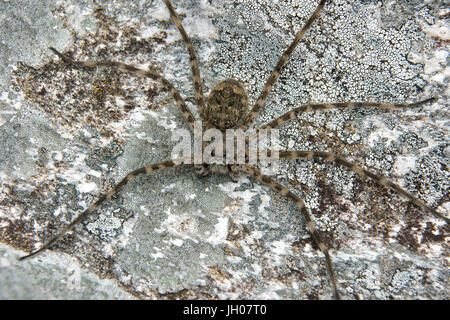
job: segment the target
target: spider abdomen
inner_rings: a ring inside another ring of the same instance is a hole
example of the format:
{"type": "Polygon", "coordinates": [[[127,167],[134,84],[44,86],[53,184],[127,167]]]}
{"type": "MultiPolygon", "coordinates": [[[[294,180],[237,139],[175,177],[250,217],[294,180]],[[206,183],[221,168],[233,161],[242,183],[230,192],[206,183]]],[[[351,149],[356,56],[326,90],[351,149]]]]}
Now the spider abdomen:
{"type": "Polygon", "coordinates": [[[207,111],[206,113],[207,121],[218,129],[224,129],[235,128],[245,116],[248,110],[248,97],[245,89],[239,81],[234,79],[226,79],[215,86],[210,93],[207,102],[207,111]]]}

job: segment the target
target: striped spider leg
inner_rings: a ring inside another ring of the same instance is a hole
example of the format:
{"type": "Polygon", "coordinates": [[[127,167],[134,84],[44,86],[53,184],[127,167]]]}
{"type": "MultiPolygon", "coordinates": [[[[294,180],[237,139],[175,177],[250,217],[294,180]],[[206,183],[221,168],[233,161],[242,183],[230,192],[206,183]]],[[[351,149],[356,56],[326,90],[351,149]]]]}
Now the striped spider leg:
{"type": "Polygon", "coordinates": [[[187,106],[184,100],[181,96],[179,92],[167,79],[160,75],[151,71],[140,69],[132,65],[114,61],[75,61],[64,55],[52,47],[48,48],[52,51],[65,62],[76,67],[85,67],[89,68],[104,67],[108,67],[133,74],[131,75],[146,77],[161,83],[164,87],[171,95],[175,101],[191,131],[193,131],[195,119],[192,113],[187,106]]]}
{"type": "MultiPolygon", "coordinates": [[[[412,201],[417,206],[448,222],[450,220],[415,197],[396,184],[392,183],[384,177],[375,174],[351,162],[327,152],[301,151],[295,151],[279,150],[279,157],[282,159],[293,159],[300,158],[313,159],[322,158],[328,161],[335,162],[348,168],[363,176],[373,179],[378,185],[391,188],[396,192],[412,201]]],[[[244,165],[239,169],[269,186],[276,191],[294,201],[301,212],[307,223],[308,228],[314,242],[325,256],[327,269],[334,292],[335,297],[339,300],[340,296],[328,249],[323,242],[305,206],[303,201],[285,187],[268,176],[264,175],[256,168],[248,165],[244,165]]],[[[251,132],[250,135],[255,134],[262,129],[276,129],[290,120],[294,119],[296,115],[305,112],[334,109],[357,108],[367,108],[376,107],[389,110],[402,109],[414,107],[430,102],[435,101],[434,97],[417,102],[408,104],[391,103],[357,102],[306,104],[287,112],[279,117],[251,132]]],[[[265,84],[252,109],[244,120],[240,128],[246,131],[263,109],[267,97],[275,83],[279,77],[283,67],[286,63],[298,43],[306,32],[325,4],[325,1],[320,1],[314,12],[303,27],[296,35],[294,40],[288,48],[283,54],[265,84]]],[[[266,150],[268,156],[270,156],[270,150],[266,150]]],[[[250,140],[247,135],[246,144],[250,140]]],[[[248,151],[246,148],[246,153],[248,156],[248,151]]]]}
{"type": "Polygon", "coordinates": [[[253,107],[244,120],[240,128],[244,130],[248,129],[258,115],[259,115],[263,108],[268,95],[272,89],[275,83],[278,79],[281,73],[284,66],[300,41],[308,30],[321,11],[325,4],[326,0],[321,0],[312,14],[300,31],[297,32],[294,39],[289,46],[282,55],[270,76],[267,80],[253,107]]]}
{"type": "MultiPolygon", "coordinates": [[[[310,17],[281,56],[277,64],[267,80],[253,107],[248,111],[248,99],[245,89],[238,80],[230,79],[221,82],[212,89],[207,99],[204,97],[199,67],[194,47],[181,22],[180,18],[169,0],[163,0],[187,48],[198,111],[205,128],[214,128],[224,131],[229,128],[247,130],[263,109],[265,102],[288,60],[296,47],[317,17],[325,5],[326,0],[320,0],[310,17]]],[[[340,295],[329,251],[318,231],[304,202],[287,188],[270,177],[261,173],[258,169],[248,164],[240,165],[223,165],[221,173],[227,172],[233,180],[233,173],[230,168],[243,172],[269,186],[277,192],[295,202],[305,220],[313,241],[325,256],[327,270],[335,297],[339,299],[340,295]]],[[[169,92],[174,99],[190,130],[194,131],[195,118],[180,94],[168,80],[161,75],[149,70],[143,70],[131,65],[112,61],[76,61],[53,49],[49,48],[65,62],[77,67],[93,68],[98,67],[107,67],[130,73],[135,76],[147,77],[162,84],[169,92]]],[[[176,167],[193,163],[193,157],[177,160],[171,160],[146,166],[135,170],[128,174],[116,185],[98,198],[96,202],[79,215],[48,242],[39,249],[19,259],[31,257],[48,248],[79,222],[91,214],[105,201],[109,200],[115,195],[129,182],[139,175],[176,167]]],[[[416,205],[447,221],[448,219],[416,198],[394,183],[346,160],[327,152],[305,151],[293,151],[281,150],[278,155],[283,159],[291,159],[298,158],[315,159],[319,158],[339,164],[364,176],[372,179],[380,185],[388,187],[408,198],[416,205]]],[[[410,104],[366,103],[365,102],[349,103],[306,104],[290,111],[256,130],[277,128],[292,119],[301,112],[324,110],[336,108],[379,107],[389,109],[413,107],[434,100],[430,98],[416,103],[410,104]]],[[[201,166],[193,165],[197,169],[204,169],[201,173],[205,175],[215,168],[209,168],[209,164],[204,162],[201,166]]]]}
{"type": "Polygon", "coordinates": [[[241,170],[265,184],[272,188],[283,196],[285,196],[294,201],[300,211],[302,215],[306,221],[308,229],[314,242],[319,248],[321,252],[325,255],[327,271],[333,288],[334,294],[336,299],[341,299],[340,294],[338,288],[335,274],[332,267],[332,262],[329,253],[328,249],[324,243],[312,220],[310,215],[302,199],[297,196],[293,193],[286,187],[282,185],[270,177],[261,173],[259,169],[249,165],[242,165],[241,170]]]}
{"type": "MultiPolygon", "coordinates": [[[[89,68],[104,67],[108,67],[133,74],[131,75],[146,77],[161,83],[167,91],[171,94],[183,116],[191,132],[194,130],[194,123],[195,119],[192,113],[187,106],[184,100],[176,88],[163,76],[151,71],[140,69],[132,65],[114,61],[76,61],[59,52],[54,47],[48,48],[65,62],[76,67],[85,67],[89,68]]],[[[137,169],[128,174],[115,186],[104,194],[100,196],[98,200],[86,210],[78,216],[60,232],[40,248],[18,259],[22,260],[31,257],[48,248],[64,235],[67,231],[71,230],[74,226],[96,210],[105,200],[110,200],[121,188],[138,175],[144,173],[149,173],[178,166],[183,164],[183,160],[176,161],[169,160],[167,161],[150,165],[137,169]]],[[[184,29],[179,18],[170,2],[166,0],[164,1],[170,12],[172,18],[179,30],[187,46],[191,62],[191,66],[196,94],[197,102],[201,111],[204,110],[204,100],[198,64],[194,49],[191,42],[184,29]]],[[[192,163],[193,159],[189,159],[188,163],[192,163]]]]}
{"type": "Polygon", "coordinates": [[[112,197],[118,193],[126,184],[141,174],[149,174],[154,172],[185,165],[186,160],[192,161],[192,159],[180,159],[176,160],[170,160],[145,166],[128,173],[121,181],[103,194],[99,196],[98,200],[87,209],[76,217],[71,223],[66,226],[56,235],[47,242],[40,248],[26,255],[19,258],[19,260],[23,260],[32,257],[41,252],[47,249],[62,237],[67,232],[71,230],[76,225],[83,220],[89,215],[96,211],[97,208],[105,201],[110,201],[112,197]]]}

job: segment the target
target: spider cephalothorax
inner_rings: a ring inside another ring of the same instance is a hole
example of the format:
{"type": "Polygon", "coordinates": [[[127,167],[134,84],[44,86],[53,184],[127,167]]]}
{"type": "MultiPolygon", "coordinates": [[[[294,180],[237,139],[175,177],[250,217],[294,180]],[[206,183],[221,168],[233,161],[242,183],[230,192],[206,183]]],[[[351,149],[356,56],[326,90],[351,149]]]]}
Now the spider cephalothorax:
{"type": "Polygon", "coordinates": [[[228,129],[237,127],[244,118],[248,111],[248,97],[245,89],[239,81],[234,79],[227,79],[216,85],[210,92],[207,102],[206,114],[207,120],[210,124],[219,129],[228,129]]]}
{"type": "MultiPolygon", "coordinates": [[[[222,132],[232,128],[247,130],[262,110],[267,97],[282,71],[290,56],[325,4],[326,0],[321,0],[314,11],[301,30],[297,32],[293,41],[281,56],[277,64],[265,84],[252,109],[248,110],[248,97],[245,89],[239,81],[232,79],[228,79],[221,82],[213,88],[205,104],[199,68],[194,48],[176,12],[169,0],[164,0],[172,19],[180,32],[188,50],[194,85],[195,95],[200,115],[208,128],[213,128],[222,132]]],[[[169,160],[163,162],[151,164],[133,171],[125,176],[120,182],[110,189],[41,248],[20,259],[28,258],[48,248],[79,222],[92,213],[105,201],[110,199],[138,175],[151,173],[178,166],[195,164],[203,170],[202,174],[213,172],[227,173],[234,179],[241,173],[247,174],[269,186],[275,191],[291,200],[295,203],[307,226],[313,241],[325,257],[326,267],[336,299],[340,297],[336,277],[333,270],[331,258],[329,251],[315,225],[303,200],[297,195],[271,177],[262,173],[259,169],[246,161],[239,163],[210,164],[206,162],[194,163],[193,158],[188,156],[188,161],[184,158],[169,160]]],[[[370,179],[380,186],[389,188],[410,200],[415,205],[448,222],[448,218],[389,180],[330,152],[305,150],[279,150],[279,159],[319,159],[334,163],[357,173],[362,177],[370,179]]],[[[190,130],[195,131],[195,117],[176,88],[166,78],[150,69],[144,70],[122,62],[102,61],[95,62],[89,61],[74,61],[52,48],[50,49],[66,62],[76,67],[108,67],[130,73],[136,76],[147,77],[162,84],[174,99],[190,130]]],[[[434,99],[426,99],[416,103],[410,104],[372,103],[371,102],[306,104],[289,111],[257,129],[276,129],[293,119],[298,113],[339,108],[358,108],[379,107],[387,109],[398,108],[409,108],[428,102],[434,99]]],[[[223,154],[230,155],[226,150],[223,154]]]]}

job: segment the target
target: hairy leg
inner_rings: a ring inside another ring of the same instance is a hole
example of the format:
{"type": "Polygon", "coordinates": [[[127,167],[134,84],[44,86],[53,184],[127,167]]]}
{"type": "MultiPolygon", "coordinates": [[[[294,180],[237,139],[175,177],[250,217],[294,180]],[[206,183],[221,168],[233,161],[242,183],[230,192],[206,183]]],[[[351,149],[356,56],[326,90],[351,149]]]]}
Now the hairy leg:
{"type": "Polygon", "coordinates": [[[19,260],[23,260],[31,257],[48,248],[63,236],[66,232],[70,230],[77,224],[91,214],[106,200],[110,200],[112,196],[118,193],[119,190],[132,180],[139,174],[147,174],[158,171],[183,165],[183,160],[166,161],[150,165],[137,169],[131,172],[110,190],[100,196],[98,200],[82,213],[75,218],[72,222],[63,228],[61,232],[60,232],[49,241],[40,248],[38,250],[34,251],[27,255],[19,258],[19,260]]]}
{"type": "Polygon", "coordinates": [[[160,75],[150,71],[140,69],[128,64],[112,61],[75,61],[62,54],[55,49],[51,47],[49,49],[57,55],[66,63],[79,67],[85,67],[92,68],[101,66],[108,67],[133,74],[133,75],[147,77],[151,79],[159,82],[170,92],[187,123],[191,131],[193,130],[195,119],[193,115],[187,106],[180,94],[175,88],[167,79],[160,75]]]}
{"type": "Polygon", "coordinates": [[[190,64],[195,92],[195,96],[199,110],[199,112],[203,119],[206,119],[205,111],[206,111],[205,103],[201,79],[198,62],[196,55],[195,50],[190,39],[185,30],[178,15],[172,5],[170,0],[164,0],[164,4],[165,3],[170,13],[171,18],[177,27],[186,45],[189,54],[190,60],[190,64]]]}
{"type": "Polygon", "coordinates": [[[279,77],[282,71],[283,67],[304,35],[318,15],[322,8],[324,7],[326,0],[321,0],[320,2],[311,16],[307,21],[301,30],[295,35],[295,39],[293,41],[280,58],[275,68],[272,72],[270,76],[267,80],[263,89],[257,99],[252,109],[245,119],[241,127],[245,131],[254,120],[258,116],[261,111],[263,107],[267,97],[271,90],[273,86],[279,77]]]}
{"type": "MultiPolygon", "coordinates": [[[[322,159],[342,165],[364,177],[372,178],[378,185],[393,189],[397,193],[411,200],[413,204],[431,213],[437,217],[443,219],[448,223],[450,219],[429,206],[396,184],[390,181],[386,178],[373,173],[349,161],[337,156],[332,153],[319,151],[301,151],[279,150],[279,157],[282,159],[322,159]]],[[[268,150],[269,157],[271,152],[268,150]]]]}
{"type": "Polygon", "coordinates": [[[287,112],[281,116],[273,120],[267,124],[262,126],[257,129],[262,129],[277,128],[281,126],[287,122],[295,118],[299,114],[305,112],[309,112],[323,110],[339,109],[354,108],[368,108],[373,107],[386,109],[390,110],[400,108],[398,109],[402,109],[416,107],[423,104],[434,101],[437,98],[429,98],[415,103],[407,104],[377,103],[365,102],[332,103],[314,104],[306,104],[287,112]]]}
{"type": "Polygon", "coordinates": [[[336,278],[332,266],[332,262],[328,250],[323,241],[314,224],[302,199],[298,197],[287,188],[268,176],[264,175],[256,168],[252,166],[248,165],[242,165],[241,170],[252,176],[281,194],[293,200],[301,212],[306,221],[309,231],[310,232],[314,242],[325,256],[327,269],[333,288],[336,299],[340,299],[340,295],[338,290],[336,278]]]}
{"type": "MultiPolygon", "coordinates": [[[[306,104],[287,112],[281,116],[262,126],[251,132],[250,135],[256,135],[260,130],[275,129],[280,127],[291,120],[292,120],[299,114],[303,112],[311,112],[325,110],[355,108],[384,108],[382,109],[392,110],[416,107],[426,103],[435,101],[437,99],[433,97],[415,103],[407,104],[378,103],[366,102],[358,102],[336,103],[308,104],[306,104]]],[[[245,139],[246,144],[250,143],[249,142],[249,136],[246,136],[245,139]]]]}

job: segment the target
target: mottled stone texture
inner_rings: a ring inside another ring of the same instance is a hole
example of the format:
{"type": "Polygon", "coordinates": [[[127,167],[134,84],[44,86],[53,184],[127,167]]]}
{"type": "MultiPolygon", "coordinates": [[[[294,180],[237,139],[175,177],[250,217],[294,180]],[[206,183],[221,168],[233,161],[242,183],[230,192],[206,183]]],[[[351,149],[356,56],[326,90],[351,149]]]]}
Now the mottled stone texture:
{"type": "MultiPolygon", "coordinates": [[[[91,1],[40,1],[29,7],[25,1],[0,1],[0,242],[0,298],[151,298],[324,299],[332,296],[323,257],[312,245],[305,224],[294,204],[246,176],[234,183],[226,176],[197,177],[192,168],[181,168],[138,178],[125,187],[122,193],[82,223],[47,252],[19,264],[15,258],[41,245],[94,201],[98,195],[137,167],[169,158],[175,142],[170,140],[173,130],[187,128],[175,104],[157,83],[105,69],[74,69],[64,64],[47,49],[50,45],[80,60],[117,60],[162,72],[182,94],[195,114],[194,97],[187,51],[162,1],[96,1],[103,9],[96,8],[91,1]]],[[[448,214],[448,94],[448,10],[437,3],[418,1],[336,1],[328,2],[319,18],[294,52],[256,122],[262,124],[303,103],[357,101],[411,102],[436,95],[438,102],[403,112],[385,112],[373,109],[305,113],[281,129],[282,142],[288,149],[333,151],[393,180],[424,201],[448,214]]],[[[342,296],[349,299],[449,299],[447,225],[397,196],[337,165],[301,160],[284,162],[275,177],[303,198],[331,251],[342,296]]],[[[197,51],[206,94],[220,81],[232,77],[242,80],[253,103],[279,57],[315,7],[316,1],[172,1],[197,51]]]]}

